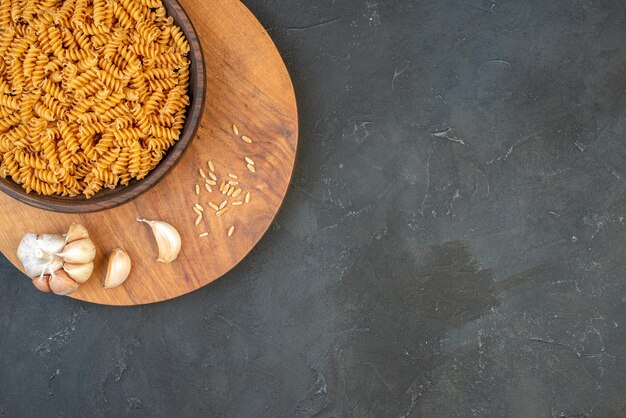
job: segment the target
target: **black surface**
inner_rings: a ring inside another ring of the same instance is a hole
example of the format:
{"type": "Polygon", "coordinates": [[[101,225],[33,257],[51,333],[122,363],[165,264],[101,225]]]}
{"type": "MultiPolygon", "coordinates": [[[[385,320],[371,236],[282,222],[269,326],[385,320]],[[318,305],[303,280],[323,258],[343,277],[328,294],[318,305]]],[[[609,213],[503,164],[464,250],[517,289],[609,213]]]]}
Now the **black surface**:
{"type": "Polygon", "coordinates": [[[273,36],[294,78],[300,108],[301,144],[293,186],[272,231],[239,267],[213,285],[174,301],[138,308],[107,308],[39,294],[4,261],[0,289],[0,416],[35,416],[400,417],[611,417],[626,416],[625,253],[626,232],[624,91],[626,86],[626,14],[622,1],[439,1],[261,0],[247,2],[273,36]]]}

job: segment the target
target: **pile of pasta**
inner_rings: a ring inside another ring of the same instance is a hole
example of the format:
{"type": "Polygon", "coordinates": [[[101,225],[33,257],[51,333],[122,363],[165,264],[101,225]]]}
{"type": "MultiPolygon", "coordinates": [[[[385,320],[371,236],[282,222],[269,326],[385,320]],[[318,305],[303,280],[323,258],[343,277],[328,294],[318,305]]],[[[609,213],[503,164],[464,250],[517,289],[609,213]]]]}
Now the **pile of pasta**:
{"type": "Polygon", "coordinates": [[[81,194],[89,198],[103,188],[111,188],[144,178],[159,162],[168,149],[177,141],[184,125],[188,98],[189,70],[189,44],[182,31],[167,13],[160,0],[0,0],[0,176],[9,177],[28,191],[46,195],[75,196],[81,194]]]}

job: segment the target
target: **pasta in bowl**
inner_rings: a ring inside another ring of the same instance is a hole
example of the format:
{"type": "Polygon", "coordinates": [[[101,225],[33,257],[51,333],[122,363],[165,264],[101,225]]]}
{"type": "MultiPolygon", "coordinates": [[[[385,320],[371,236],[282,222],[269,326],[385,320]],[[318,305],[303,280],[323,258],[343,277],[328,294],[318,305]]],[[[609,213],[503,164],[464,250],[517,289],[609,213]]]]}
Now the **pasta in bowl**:
{"type": "Polygon", "coordinates": [[[10,2],[2,0],[0,4],[0,189],[23,202],[46,209],[64,212],[87,212],[110,208],[129,201],[158,182],[175,164],[195,134],[204,99],[204,67],[201,49],[193,26],[176,0],[19,0],[10,2]]]}

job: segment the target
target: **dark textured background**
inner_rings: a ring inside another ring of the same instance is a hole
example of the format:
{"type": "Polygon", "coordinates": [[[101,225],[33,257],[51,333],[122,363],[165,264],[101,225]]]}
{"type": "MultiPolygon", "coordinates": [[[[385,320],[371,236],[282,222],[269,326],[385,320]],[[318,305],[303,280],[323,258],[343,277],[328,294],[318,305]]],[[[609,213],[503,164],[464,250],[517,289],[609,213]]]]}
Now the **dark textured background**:
{"type": "Polygon", "coordinates": [[[287,417],[626,417],[626,268],[625,125],[626,13],[623,1],[355,0],[246,0],[275,40],[293,77],[299,103],[301,140],[293,186],[272,230],[241,265],[216,283],[187,296],[152,306],[113,309],[40,294],[5,261],[0,271],[0,417],[144,416],[287,417]]]}

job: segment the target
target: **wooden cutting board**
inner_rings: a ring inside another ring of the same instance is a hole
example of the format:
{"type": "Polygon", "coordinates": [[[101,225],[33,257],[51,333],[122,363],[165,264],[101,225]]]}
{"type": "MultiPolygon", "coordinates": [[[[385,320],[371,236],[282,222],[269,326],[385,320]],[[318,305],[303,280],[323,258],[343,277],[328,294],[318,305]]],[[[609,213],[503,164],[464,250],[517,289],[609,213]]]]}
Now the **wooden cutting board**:
{"type": "Polygon", "coordinates": [[[207,96],[198,134],[178,165],[155,187],[130,203],[108,211],[82,215],[60,214],[33,208],[0,194],[0,250],[14,265],[22,269],[15,252],[22,236],[29,231],[40,233],[64,233],[72,222],[84,223],[97,246],[96,269],[91,279],[70,296],[85,301],[110,305],[133,305],[157,302],[183,295],[214,281],[231,269],[244,258],[265,233],[278,211],[287,191],[294,164],[297,145],[297,109],[292,83],[283,62],[270,37],[248,9],[237,0],[179,0],[197,30],[203,48],[207,75],[207,96]],[[251,203],[231,207],[229,211],[218,218],[208,206],[209,201],[219,204],[224,198],[216,186],[211,194],[204,187],[198,171],[201,167],[208,173],[207,160],[213,160],[220,182],[230,173],[237,175],[242,199],[248,190],[251,194],[251,203]],[[157,247],[150,228],[145,224],[137,222],[137,218],[165,220],[175,226],[182,236],[182,250],[177,261],[168,265],[156,262],[157,247]],[[101,286],[106,270],[108,252],[115,247],[123,247],[129,254],[133,262],[131,274],[123,286],[105,291],[101,286]],[[201,204],[207,211],[200,226],[193,225],[196,215],[192,209],[195,203],[201,204]],[[256,172],[252,173],[246,167],[245,156],[255,161],[256,172]],[[240,139],[241,134],[248,136],[254,143],[249,144],[240,139]],[[236,232],[229,238],[226,231],[232,224],[236,232]],[[240,136],[234,135],[232,128],[233,123],[239,128],[240,136]],[[202,192],[197,196],[194,189],[197,183],[202,192]],[[206,238],[197,236],[204,231],[210,233],[206,238]]]}

